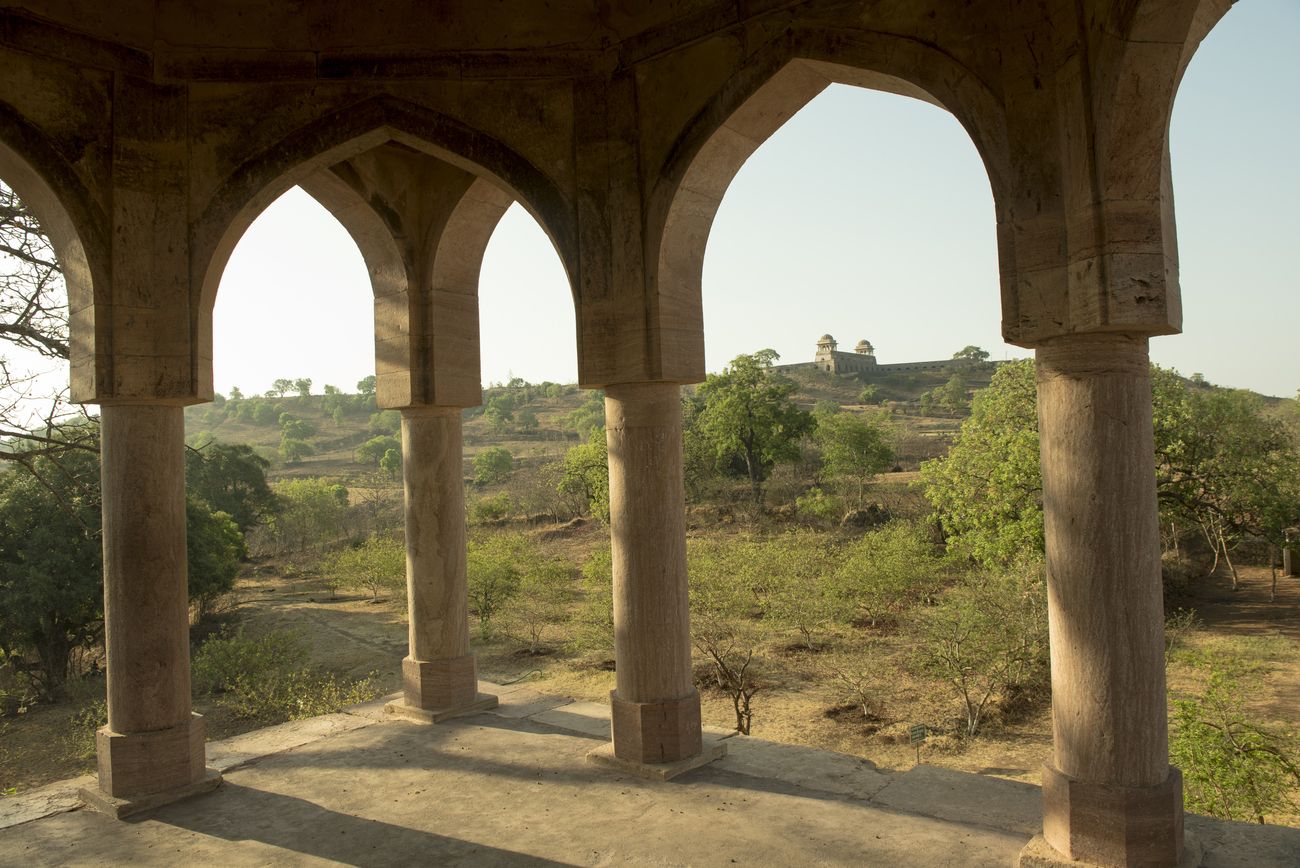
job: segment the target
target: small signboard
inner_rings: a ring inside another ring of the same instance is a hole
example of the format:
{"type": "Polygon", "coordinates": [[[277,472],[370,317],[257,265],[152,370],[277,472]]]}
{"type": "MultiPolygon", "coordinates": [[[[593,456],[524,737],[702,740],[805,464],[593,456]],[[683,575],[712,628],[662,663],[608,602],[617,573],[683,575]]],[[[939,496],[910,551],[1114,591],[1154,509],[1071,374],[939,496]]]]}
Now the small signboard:
{"type": "Polygon", "coordinates": [[[916,761],[919,766],[920,763],[920,754],[919,756],[920,745],[926,740],[928,732],[927,727],[923,724],[910,725],[908,730],[910,742],[916,749],[916,761]]]}

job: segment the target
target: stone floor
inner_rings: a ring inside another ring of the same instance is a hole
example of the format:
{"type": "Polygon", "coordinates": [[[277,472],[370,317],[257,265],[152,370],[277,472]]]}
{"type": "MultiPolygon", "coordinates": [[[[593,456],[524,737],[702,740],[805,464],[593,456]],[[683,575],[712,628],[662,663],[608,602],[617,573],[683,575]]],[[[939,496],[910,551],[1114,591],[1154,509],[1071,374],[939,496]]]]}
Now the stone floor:
{"type": "MultiPolygon", "coordinates": [[[[385,718],[381,702],[209,744],[209,763],[225,772],[225,782],[217,791],[123,822],[82,808],[74,793],[83,778],[0,801],[0,865],[222,865],[730,865],[1009,866],[1039,825],[1039,790],[1024,784],[921,765],[905,773],[882,773],[862,759],[743,737],[729,738],[726,758],[666,783],[640,780],[589,764],[584,755],[608,737],[608,708],[484,683],[502,698],[501,708],[429,727],[385,718]]],[[[1189,818],[1189,831],[1205,851],[1205,866],[1300,866],[1300,830],[1189,818]]]]}

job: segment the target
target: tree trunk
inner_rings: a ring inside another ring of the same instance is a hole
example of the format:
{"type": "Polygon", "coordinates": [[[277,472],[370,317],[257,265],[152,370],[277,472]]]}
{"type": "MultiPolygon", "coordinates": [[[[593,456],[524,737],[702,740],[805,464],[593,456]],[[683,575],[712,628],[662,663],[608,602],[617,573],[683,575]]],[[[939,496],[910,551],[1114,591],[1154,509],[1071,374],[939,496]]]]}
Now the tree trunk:
{"type": "Polygon", "coordinates": [[[1238,572],[1230,557],[1227,544],[1221,529],[1218,533],[1219,544],[1222,548],[1223,556],[1229,568],[1231,576],[1232,588],[1235,591],[1239,589],[1239,579],[1238,572]]]}

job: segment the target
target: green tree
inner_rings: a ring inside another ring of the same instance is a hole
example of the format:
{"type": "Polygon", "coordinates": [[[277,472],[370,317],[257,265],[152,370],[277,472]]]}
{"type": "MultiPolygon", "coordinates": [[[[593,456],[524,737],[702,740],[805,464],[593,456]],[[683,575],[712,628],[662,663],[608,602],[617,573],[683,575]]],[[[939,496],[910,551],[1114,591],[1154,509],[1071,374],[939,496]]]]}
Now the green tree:
{"type": "Polygon", "coordinates": [[[278,421],[281,430],[282,436],[293,439],[305,439],[315,434],[315,429],[310,423],[289,413],[285,412],[280,414],[278,421]]]}
{"type": "Polygon", "coordinates": [[[279,413],[276,406],[265,400],[259,400],[251,402],[250,415],[251,420],[254,424],[261,425],[271,425],[277,422],[279,413]]]}
{"type": "Polygon", "coordinates": [[[334,541],[344,532],[348,514],[348,491],[344,486],[322,478],[285,479],[274,484],[272,489],[281,505],[281,511],[268,522],[280,545],[285,548],[294,547],[300,550],[334,541]]]}
{"type": "Polygon", "coordinates": [[[293,390],[301,397],[305,398],[310,396],[311,392],[312,380],[309,378],[298,378],[293,381],[293,390]]]}
{"type": "Polygon", "coordinates": [[[400,453],[401,443],[396,437],[389,435],[381,435],[372,438],[355,449],[356,462],[377,467],[385,454],[392,449],[400,453]]]}
{"type": "Polygon", "coordinates": [[[520,430],[526,432],[531,432],[536,430],[539,424],[537,414],[530,408],[523,408],[516,415],[516,422],[520,430]]]}
{"type": "Polygon", "coordinates": [[[1261,398],[1247,391],[1217,388],[1193,381],[1190,385],[1171,371],[1154,369],[1157,485],[1164,521],[1199,530],[1215,555],[1215,567],[1221,558],[1227,562],[1235,589],[1239,580],[1231,552],[1243,538],[1254,536],[1281,547],[1286,529],[1300,521],[1300,450],[1283,420],[1266,414],[1261,398]]]}
{"type": "Polygon", "coordinates": [[[999,366],[988,388],[976,393],[970,417],[965,420],[946,457],[923,462],[920,473],[925,496],[937,512],[952,549],[988,565],[1010,562],[1023,552],[1043,551],[1043,526],[1034,362],[1028,360],[999,366]]]}
{"type": "Polygon", "coordinates": [[[401,476],[403,464],[402,461],[402,452],[398,449],[391,448],[386,450],[379,462],[379,468],[391,478],[397,478],[401,476]]]}
{"type": "Polygon", "coordinates": [[[235,521],[241,532],[245,532],[275,512],[278,506],[264,474],[270,463],[245,444],[230,445],[213,442],[203,448],[186,450],[186,481],[188,492],[205,502],[212,511],[226,513],[235,521]]]}
{"type": "MultiPolygon", "coordinates": [[[[0,475],[0,600],[0,650],[28,674],[41,697],[56,698],[71,672],[75,652],[96,642],[101,635],[103,603],[99,471],[97,454],[75,449],[54,457],[36,454],[18,458],[13,469],[0,475]]],[[[211,511],[207,502],[191,495],[186,505],[189,596],[202,612],[211,601],[230,588],[244,552],[243,538],[236,523],[225,513],[211,511]]],[[[82,440],[85,432],[77,431],[71,435],[82,440]]]]}
{"type": "Polygon", "coordinates": [[[968,408],[968,386],[966,376],[961,370],[953,372],[946,383],[942,386],[934,390],[934,399],[936,403],[950,413],[958,413],[968,408]]]}
{"type": "Polygon", "coordinates": [[[990,357],[990,353],[977,346],[972,345],[968,345],[951,356],[955,360],[961,360],[976,363],[982,363],[987,361],[990,357]]]}
{"type": "Polygon", "coordinates": [[[247,554],[243,533],[231,516],[223,512],[213,512],[205,502],[192,496],[187,501],[187,526],[188,594],[201,619],[215,600],[232,590],[241,562],[247,554]]]}
{"type": "Polygon", "coordinates": [[[603,431],[605,427],[605,407],[603,390],[593,390],[587,393],[586,399],[583,404],[568,414],[565,418],[566,424],[576,431],[579,437],[584,440],[590,440],[593,431],[599,429],[603,431]]]}
{"type": "Polygon", "coordinates": [[[500,406],[488,406],[483,413],[483,418],[491,431],[496,434],[504,432],[511,417],[508,411],[503,410],[500,406]]]}
{"type": "Polygon", "coordinates": [[[862,404],[875,405],[882,403],[883,399],[877,384],[867,384],[861,391],[859,395],[859,400],[862,404]]]}
{"type": "Polygon", "coordinates": [[[241,389],[236,386],[232,386],[229,392],[229,400],[236,401],[243,399],[244,397],[241,389]]]}
{"type": "Polygon", "coordinates": [[[493,446],[478,453],[472,461],[475,484],[484,485],[504,482],[509,479],[514,469],[514,457],[505,447],[493,446]]]}
{"type": "MultiPolygon", "coordinates": [[[[1218,557],[1226,558],[1236,577],[1230,551],[1242,539],[1251,535],[1279,545],[1285,528],[1300,519],[1300,451],[1282,422],[1265,414],[1257,395],[1185,381],[1174,372],[1152,367],[1156,483],[1163,520],[1198,530],[1218,557]]],[[[1027,360],[999,366],[988,388],[977,393],[971,412],[947,457],[925,462],[920,470],[926,497],[935,508],[952,547],[987,565],[1010,562],[1020,551],[1043,551],[1041,480],[1033,363],[1027,360]]]]}
{"type": "Polygon", "coordinates": [[[608,456],[607,440],[603,429],[593,429],[587,443],[570,448],[563,458],[563,472],[557,488],[560,493],[582,498],[592,515],[605,522],[609,521],[610,514],[608,456]]]}
{"type": "Polygon", "coordinates": [[[1288,797],[1289,790],[1300,785],[1300,765],[1295,736],[1259,724],[1245,705],[1245,687],[1233,674],[1221,668],[1212,670],[1207,687],[1194,697],[1173,700],[1170,758],[1183,772],[1185,798],[1188,809],[1220,818],[1264,822],[1269,814],[1285,812],[1295,807],[1288,797]]]}
{"type": "Polygon", "coordinates": [[[710,374],[694,395],[701,405],[689,436],[702,437],[719,461],[738,463],[749,480],[755,502],[762,503],[763,485],[774,463],[798,460],[801,438],[812,429],[812,415],[795,406],[791,400],[797,384],[773,371],[772,366],[779,357],[775,350],[765,349],[752,354],[737,356],[721,374],[710,374]]]}
{"type": "Polygon", "coordinates": [[[74,652],[97,641],[101,633],[102,606],[100,516],[97,459],[90,453],[68,452],[56,464],[52,458],[41,456],[0,475],[0,627],[0,647],[5,657],[28,675],[41,698],[56,699],[70,674],[74,652]]]}
{"type": "Polygon", "coordinates": [[[294,380],[287,378],[279,378],[274,380],[271,388],[266,391],[267,396],[279,397],[287,394],[294,389],[294,380]]]}
{"type": "Polygon", "coordinates": [[[285,435],[283,436],[279,445],[279,454],[286,464],[292,465],[300,463],[303,458],[314,454],[315,450],[308,442],[285,435]]]}
{"type": "Polygon", "coordinates": [[[862,509],[867,483],[894,463],[894,454],[890,444],[891,434],[885,427],[860,415],[849,413],[838,413],[833,415],[818,415],[814,437],[821,450],[824,469],[834,478],[842,479],[854,490],[856,507],[862,509]]]}
{"type": "Polygon", "coordinates": [[[368,421],[367,432],[373,436],[385,435],[398,436],[401,429],[401,415],[399,411],[393,410],[384,410],[371,415],[368,421]]]}
{"type": "Polygon", "coordinates": [[[369,375],[359,380],[356,386],[357,392],[361,395],[374,395],[376,391],[376,384],[377,380],[375,375],[369,375]]]}

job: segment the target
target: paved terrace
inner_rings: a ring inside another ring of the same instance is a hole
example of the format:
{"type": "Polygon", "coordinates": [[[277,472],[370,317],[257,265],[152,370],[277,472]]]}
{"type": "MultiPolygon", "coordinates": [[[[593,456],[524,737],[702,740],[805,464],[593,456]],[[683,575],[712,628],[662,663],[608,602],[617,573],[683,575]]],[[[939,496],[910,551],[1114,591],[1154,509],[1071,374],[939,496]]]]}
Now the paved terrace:
{"type": "MultiPolygon", "coordinates": [[[[483,690],[501,694],[500,708],[428,727],[385,717],[381,702],[208,744],[209,764],[223,771],[226,782],[215,791],[124,822],[84,809],[75,792],[92,778],[74,779],[0,802],[0,865],[405,865],[732,865],[1009,866],[1040,825],[1039,789],[1032,785],[924,766],[889,774],[858,758],[738,736],[729,739],[726,758],[668,782],[643,780],[591,765],[584,755],[609,737],[608,707],[484,683],[483,690]]],[[[1189,838],[1203,865],[1294,868],[1300,861],[1300,830],[1223,822],[1188,816],[1189,838]]]]}

